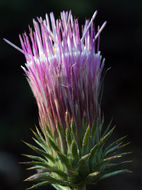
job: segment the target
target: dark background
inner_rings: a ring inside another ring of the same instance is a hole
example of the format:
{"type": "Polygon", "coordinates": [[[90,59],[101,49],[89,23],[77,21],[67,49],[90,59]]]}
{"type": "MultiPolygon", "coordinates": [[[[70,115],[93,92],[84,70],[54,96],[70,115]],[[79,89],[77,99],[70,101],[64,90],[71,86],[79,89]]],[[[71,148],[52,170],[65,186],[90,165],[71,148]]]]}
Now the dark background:
{"type": "MultiPolygon", "coordinates": [[[[23,55],[7,44],[1,39],[6,38],[20,47],[18,35],[28,30],[28,24],[32,25],[32,18],[39,16],[45,17],[45,13],[53,12],[57,18],[61,10],[72,10],[73,15],[80,18],[79,19],[82,24],[85,18],[90,18],[95,10],[98,9],[98,15],[96,19],[96,24],[101,23],[107,19],[108,23],[101,36],[101,50],[102,54],[106,59],[106,68],[111,67],[105,79],[104,93],[103,97],[102,106],[107,122],[112,118],[117,127],[114,136],[118,137],[128,135],[127,140],[131,142],[127,150],[134,152],[128,157],[134,161],[129,168],[133,170],[133,174],[120,175],[103,181],[96,186],[88,186],[88,189],[131,190],[142,190],[142,100],[142,73],[141,69],[142,59],[142,0],[71,0],[50,0],[0,0],[0,190],[23,190],[30,185],[23,181],[30,173],[18,163],[25,159],[20,155],[30,151],[22,142],[22,140],[31,141],[32,134],[29,128],[34,128],[35,124],[38,124],[38,115],[36,103],[24,75],[24,73],[20,66],[25,64],[25,59],[23,55]]],[[[44,190],[51,187],[40,188],[44,190]]]]}

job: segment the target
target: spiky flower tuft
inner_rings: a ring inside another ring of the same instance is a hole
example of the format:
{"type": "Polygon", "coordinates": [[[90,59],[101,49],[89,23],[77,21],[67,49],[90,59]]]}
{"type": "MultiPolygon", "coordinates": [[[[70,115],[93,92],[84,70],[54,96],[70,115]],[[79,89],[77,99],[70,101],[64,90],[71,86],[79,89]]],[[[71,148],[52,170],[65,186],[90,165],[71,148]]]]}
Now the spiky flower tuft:
{"type": "Polygon", "coordinates": [[[47,14],[45,20],[38,18],[37,21],[33,20],[34,31],[29,27],[30,35],[23,34],[20,38],[22,49],[26,59],[26,64],[24,68],[27,78],[37,102],[39,113],[40,130],[36,129],[34,141],[36,142],[37,146],[25,143],[39,155],[25,155],[33,160],[26,163],[32,165],[29,169],[35,170],[35,174],[25,180],[32,181],[38,182],[30,188],[48,184],[52,184],[57,190],[80,189],[85,189],[86,184],[96,184],[99,180],[121,173],[129,171],[120,167],[127,163],[127,161],[119,163],[114,161],[128,153],[115,153],[127,144],[122,144],[123,137],[117,140],[108,146],[104,145],[111,135],[114,129],[107,128],[102,135],[101,130],[104,123],[101,114],[99,98],[100,98],[101,81],[104,62],[100,54],[99,45],[100,34],[106,24],[106,22],[95,31],[93,23],[97,13],[96,11],[91,20],[86,20],[80,31],[78,21],[78,19],[73,18],[71,12],[66,12],[62,11],[59,19],[55,20],[53,13],[50,13],[50,20],[47,14]]]}

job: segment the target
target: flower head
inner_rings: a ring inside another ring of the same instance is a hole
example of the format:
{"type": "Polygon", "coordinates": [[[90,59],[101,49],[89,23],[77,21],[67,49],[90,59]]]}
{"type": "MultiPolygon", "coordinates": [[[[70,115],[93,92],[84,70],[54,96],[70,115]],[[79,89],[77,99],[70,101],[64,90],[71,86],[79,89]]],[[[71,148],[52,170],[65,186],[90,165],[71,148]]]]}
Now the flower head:
{"type": "Polygon", "coordinates": [[[22,48],[26,58],[26,67],[25,71],[38,105],[41,126],[50,126],[54,132],[57,123],[66,127],[71,120],[73,120],[77,128],[81,127],[81,126],[84,121],[91,126],[100,116],[100,106],[98,101],[100,81],[102,71],[104,64],[104,59],[103,62],[99,50],[99,39],[101,31],[105,27],[106,21],[100,29],[99,27],[97,32],[94,31],[93,21],[97,13],[95,12],[90,22],[86,20],[85,24],[82,28],[82,33],[79,29],[78,19],[73,18],[71,12],[62,12],[61,13],[60,19],[55,20],[53,13],[50,13],[50,22],[47,14],[46,19],[38,18],[38,22],[33,19],[34,29],[34,33],[30,27],[30,37],[25,34],[20,38],[22,46],[22,48]],[[97,48],[95,45],[97,40],[97,48]]]}
{"type": "Polygon", "coordinates": [[[50,14],[50,22],[47,14],[46,19],[38,18],[38,21],[33,20],[34,28],[34,32],[30,27],[30,35],[24,34],[20,37],[22,50],[17,47],[6,40],[10,44],[22,52],[26,58],[26,68],[23,67],[37,102],[39,111],[41,129],[34,132],[34,140],[39,147],[25,143],[36,152],[39,156],[27,155],[32,161],[26,163],[33,165],[28,169],[37,169],[36,173],[27,179],[29,181],[35,181],[39,182],[30,188],[38,187],[42,185],[51,184],[58,190],[85,189],[86,184],[95,184],[100,180],[121,173],[129,171],[125,169],[118,169],[129,162],[116,163],[115,160],[128,153],[119,154],[116,152],[128,144],[122,144],[123,138],[118,139],[108,146],[104,145],[111,135],[114,128],[110,130],[108,126],[103,135],[101,132],[103,121],[101,115],[99,98],[101,77],[104,64],[99,51],[99,42],[100,34],[106,23],[106,21],[95,33],[93,23],[97,12],[95,12],[91,20],[86,21],[80,32],[79,28],[78,19],[73,18],[71,12],[66,12],[62,11],[59,19],[55,20],[53,13],[50,14]]]}

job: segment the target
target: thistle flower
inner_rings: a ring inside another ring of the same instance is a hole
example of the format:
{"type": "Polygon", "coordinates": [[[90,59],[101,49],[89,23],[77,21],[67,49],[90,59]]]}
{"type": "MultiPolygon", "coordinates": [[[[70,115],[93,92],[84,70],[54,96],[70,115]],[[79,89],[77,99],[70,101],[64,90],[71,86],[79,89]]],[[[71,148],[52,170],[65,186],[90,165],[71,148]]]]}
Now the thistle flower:
{"type": "Polygon", "coordinates": [[[73,18],[71,12],[66,12],[62,11],[59,19],[55,20],[53,13],[50,13],[50,21],[47,14],[46,19],[38,18],[37,21],[33,20],[34,31],[29,27],[30,32],[29,37],[25,32],[20,38],[22,49],[26,59],[26,63],[24,69],[30,85],[37,102],[39,113],[39,121],[41,130],[36,129],[36,132],[33,132],[36,138],[34,140],[40,148],[27,143],[27,145],[41,156],[25,155],[35,161],[27,163],[33,165],[30,169],[36,169],[36,174],[26,179],[29,181],[35,181],[39,182],[31,187],[32,188],[47,184],[52,184],[57,190],[66,189],[84,189],[87,184],[96,183],[100,180],[110,176],[129,171],[125,169],[119,169],[119,167],[127,163],[127,161],[119,163],[111,162],[127,153],[116,154],[117,151],[127,144],[122,145],[123,138],[118,139],[106,148],[105,143],[112,133],[114,128],[111,129],[107,128],[103,135],[101,129],[103,125],[103,119],[101,115],[100,104],[99,100],[100,94],[102,74],[104,63],[99,50],[99,44],[100,34],[106,24],[106,21],[96,32],[93,24],[97,11],[94,13],[91,20],[86,20],[80,31],[78,21],[78,19],[73,18]]]}
{"type": "Polygon", "coordinates": [[[27,35],[20,36],[23,51],[26,58],[26,66],[27,70],[24,69],[29,80],[29,82],[37,102],[39,110],[40,122],[42,127],[48,125],[53,132],[56,128],[57,123],[61,126],[67,127],[68,123],[72,118],[77,128],[81,128],[84,121],[91,126],[100,116],[100,107],[98,101],[100,78],[104,63],[101,59],[101,56],[99,50],[99,41],[98,46],[95,50],[95,42],[99,36],[101,31],[105,27],[106,21],[95,36],[93,24],[93,20],[95,17],[97,12],[95,12],[90,23],[87,19],[84,27],[82,27],[82,38],[80,38],[80,34],[78,20],[73,18],[71,12],[61,12],[61,19],[55,20],[53,13],[50,14],[52,30],[50,26],[48,15],[46,15],[46,19],[39,18],[37,23],[34,19],[33,21],[35,33],[30,27],[30,40],[27,35]],[[30,41],[31,39],[32,45],[31,45],[30,41]]]}

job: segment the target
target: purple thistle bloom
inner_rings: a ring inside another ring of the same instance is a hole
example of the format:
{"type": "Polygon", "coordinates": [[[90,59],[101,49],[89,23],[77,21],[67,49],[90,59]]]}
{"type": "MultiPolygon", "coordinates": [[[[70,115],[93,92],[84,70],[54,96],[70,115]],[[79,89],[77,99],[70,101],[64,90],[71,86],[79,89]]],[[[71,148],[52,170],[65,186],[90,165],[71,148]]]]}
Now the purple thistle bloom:
{"type": "Polygon", "coordinates": [[[80,128],[84,121],[92,127],[93,122],[100,118],[100,106],[98,101],[100,80],[104,64],[104,60],[102,60],[99,50],[99,40],[100,34],[106,23],[106,21],[100,29],[99,26],[96,34],[94,30],[93,21],[97,13],[95,12],[90,22],[86,20],[85,24],[82,28],[82,34],[79,29],[78,19],[73,18],[71,12],[66,12],[62,11],[60,19],[55,20],[53,13],[50,13],[50,22],[47,14],[46,19],[38,18],[38,22],[33,19],[34,31],[29,27],[30,33],[29,37],[24,33],[20,38],[21,44],[26,60],[26,69],[24,69],[38,105],[41,127],[50,126],[52,131],[53,132],[57,124],[67,127],[71,120],[75,123],[76,127],[80,128]],[[97,40],[97,48],[95,46],[97,40]]]}
{"type": "Polygon", "coordinates": [[[20,36],[22,50],[7,40],[5,41],[23,53],[26,58],[26,64],[23,68],[25,72],[37,102],[39,111],[41,131],[36,128],[33,139],[38,146],[34,146],[26,142],[26,144],[39,155],[24,155],[33,161],[25,163],[32,165],[29,170],[36,170],[35,174],[25,180],[30,181],[38,182],[28,189],[30,189],[44,185],[51,184],[58,190],[86,190],[86,184],[95,184],[99,181],[108,177],[123,173],[130,172],[126,169],[121,169],[128,161],[118,163],[113,161],[128,154],[127,152],[119,153],[116,152],[126,146],[122,141],[125,137],[120,138],[113,142],[108,146],[104,146],[106,142],[113,133],[114,128],[110,129],[111,124],[107,127],[103,134],[101,134],[101,128],[104,122],[101,116],[100,101],[99,103],[101,77],[104,65],[104,60],[102,60],[99,49],[100,34],[106,24],[106,22],[95,32],[93,24],[97,12],[94,13],[91,20],[86,20],[81,33],[79,29],[78,20],[73,18],[71,12],[66,12],[62,11],[60,19],[55,20],[53,13],[50,13],[50,22],[47,14],[46,19],[38,18],[38,22],[34,20],[34,31],[29,27],[30,33],[28,38],[26,33],[20,36]]]}

